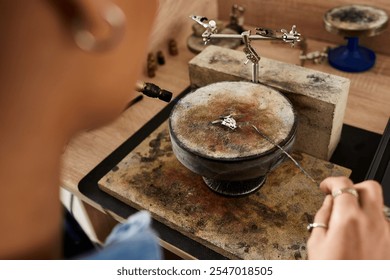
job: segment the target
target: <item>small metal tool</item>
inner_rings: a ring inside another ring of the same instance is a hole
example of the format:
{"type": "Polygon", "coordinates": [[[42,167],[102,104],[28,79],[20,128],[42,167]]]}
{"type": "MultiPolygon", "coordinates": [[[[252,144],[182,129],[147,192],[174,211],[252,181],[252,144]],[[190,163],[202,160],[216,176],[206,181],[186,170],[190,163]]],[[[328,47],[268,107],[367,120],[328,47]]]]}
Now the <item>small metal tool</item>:
{"type": "Polygon", "coordinates": [[[213,34],[217,32],[217,26],[216,21],[212,20],[209,21],[207,17],[191,15],[190,18],[197,22],[199,24],[203,26],[206,30],[205,32],[208,30],[213,34]]]}
{"type": "Polygon", "coordinates": [[[156,85],[152,83],[150,83],[138,81],[136,84],[135,89],[136,91],[140,92],[149,97],[156,98],[166,102],[170,102],[172,97],[172,93],[166,90],[162,89],[156,85]]]}
{"type": "Polygon", "coordinates": [[[279,145],[269,137],[261,131],[254,125],[251,125],[257,133],[269,142],[275,146],[279,149],[296,165],[304,175],[308,178],[317,186],[319,186],[319,185],[316,181],[300,164],[286,151],[279,145]]]}

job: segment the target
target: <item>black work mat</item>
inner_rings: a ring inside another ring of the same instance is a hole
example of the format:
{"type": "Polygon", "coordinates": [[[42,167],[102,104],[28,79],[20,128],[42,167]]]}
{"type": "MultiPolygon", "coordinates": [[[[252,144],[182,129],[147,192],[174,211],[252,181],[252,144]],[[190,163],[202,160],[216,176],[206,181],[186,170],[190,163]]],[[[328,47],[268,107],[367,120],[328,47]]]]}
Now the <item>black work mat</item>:
{"type": "MultiPolygon", "coordinates": [[[[92,170],[80,181],[78,186],[81,193],[90,199],[101,205],[103,208],[112,212],[123,218],[125,218],[137,212],[138,210],[122,202],[99,189],[98,185],[98,181],[102,178],[136,147],[168,118],[173,107],[180,98],[192,90],[188,87],[182,93],[132,136],[123,143],[92,170]]],[[[366,178],[381,140],[381,135],[344,124],[342,132],[341,139],[330,161],[338,165],[343,166],[352,170],[351,179],[355,182],[360,182],[366,178]]],[[[158,233],[161,239],[198,259],[226,259],[221,255],[161,223],[153,219],[153,227],[158,233]]],[[[386,204],[390,204],[389,197],[387,197],[386,204]]],[[[371,168],[372,173],[375,168],[371,168]]]]}

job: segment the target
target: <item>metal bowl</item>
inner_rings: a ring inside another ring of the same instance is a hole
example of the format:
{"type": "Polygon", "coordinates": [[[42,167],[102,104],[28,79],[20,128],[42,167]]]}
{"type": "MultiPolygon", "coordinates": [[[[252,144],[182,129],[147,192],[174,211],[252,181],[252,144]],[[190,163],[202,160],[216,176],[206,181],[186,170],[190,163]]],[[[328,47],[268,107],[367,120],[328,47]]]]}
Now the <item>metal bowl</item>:
{"type": "Polygon", "coordinates": [[[178,160],[191,171],[202,176],[207,185],[216,192],[228,195],[240,195],[250,193],[261,187],[265,180],[267,174],[284,159],[284,154],[280,149],[256,132],[253,126],[257,128],[285,150],[291,150],[295,138],[297,122],[296,114],[290,101],[278,91],[262,85],[248,82],[220,82],[200,88],[188,94],[176,103],[169,118],[169,129],[173,151],[178,160]],[[236,120],[237,128],[226,126],[222,122],[227,115],[236,120]]]}

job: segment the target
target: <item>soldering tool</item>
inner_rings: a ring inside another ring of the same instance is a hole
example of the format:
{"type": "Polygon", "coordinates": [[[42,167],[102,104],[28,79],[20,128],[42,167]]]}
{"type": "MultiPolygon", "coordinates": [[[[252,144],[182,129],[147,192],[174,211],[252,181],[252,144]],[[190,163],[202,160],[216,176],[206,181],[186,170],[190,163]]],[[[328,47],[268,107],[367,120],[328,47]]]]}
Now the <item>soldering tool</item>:
{"type": "Polygon", "coordinates": [[[166,102],[170,102],[172,97],[172,92],[162,89],[156,85],[152,83],[143,82],[139,80],[136,84],[136,88],[135,86],[136,91],[140,92],[149,97],[156,98],[166,102]]]}

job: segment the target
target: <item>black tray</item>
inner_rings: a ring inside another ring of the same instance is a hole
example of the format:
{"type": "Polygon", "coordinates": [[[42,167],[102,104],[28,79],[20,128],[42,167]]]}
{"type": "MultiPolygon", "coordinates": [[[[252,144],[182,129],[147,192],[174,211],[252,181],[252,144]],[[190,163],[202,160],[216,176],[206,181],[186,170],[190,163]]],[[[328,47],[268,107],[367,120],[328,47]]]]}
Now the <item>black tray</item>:
{"type": "MultiPolygon", "coordinates": [[[[123,143],[92,170],[80,181],[78,186],[81,193],[90,199],[101,205],[105,209],[109,210],[121,217],[126,218],[138,210],[122,202],[108,194],[100,190],[98,186],[98,181],[103,177],[168,118],[171,111],[176,102],[183,96],[191,90],[187,88],[176,98],[138,131],[123,143]]],[[[341,139],[330,161],[334,163],[348,168],[352,170],[351,178],[355,183],[364,180],[369,169],[370,164],[373,159],[379,143],[381,139],[381,135],[347,125],[343,125],[341,139]]],[[[225,257],[203,245],[185,236],[179,232],[153,219],[153,227],[158,233],[161,239],[186,252],[196,258],[201,259],[226,259],[225,257]]]]}

